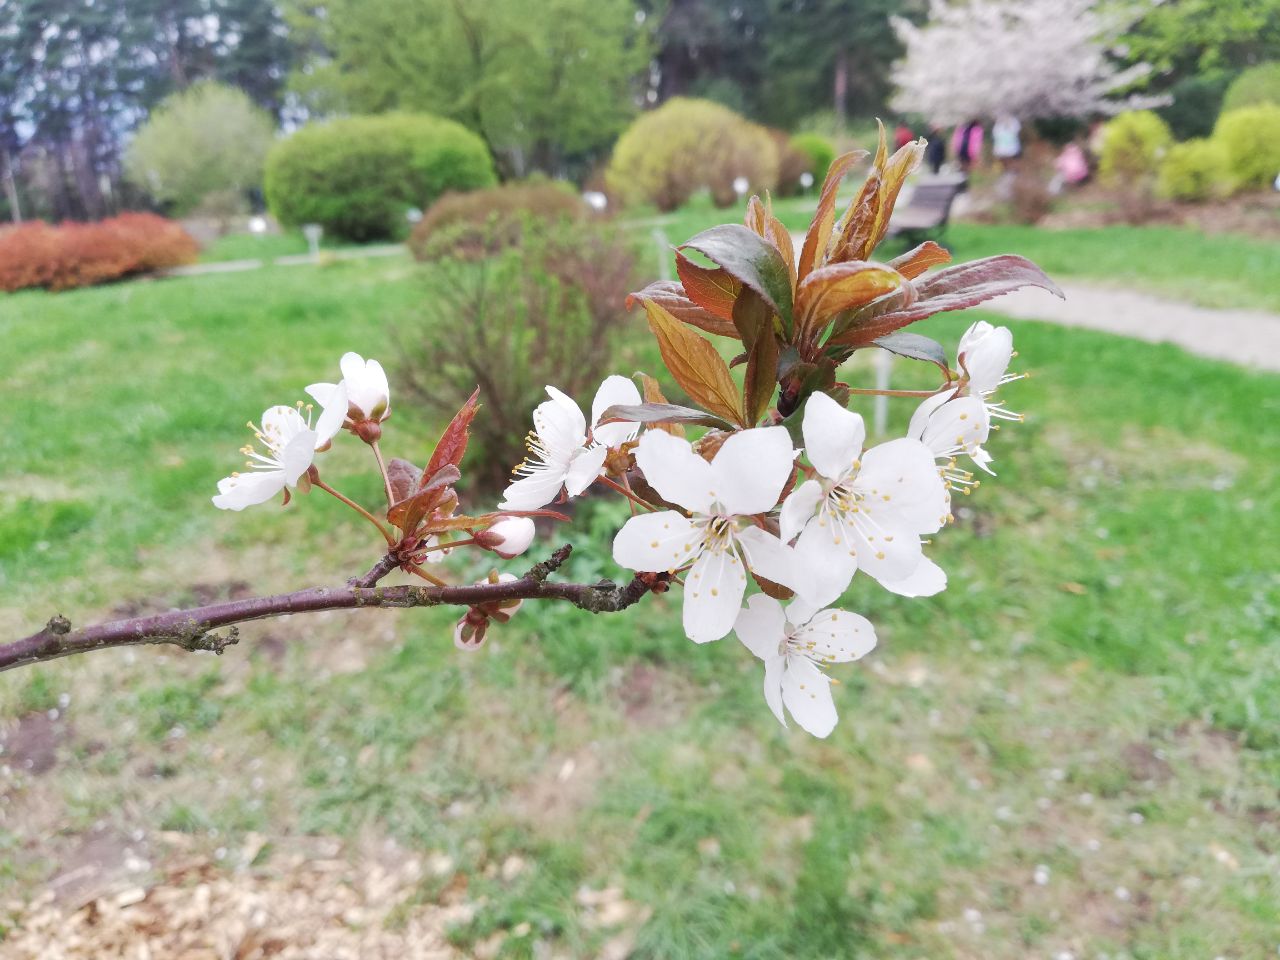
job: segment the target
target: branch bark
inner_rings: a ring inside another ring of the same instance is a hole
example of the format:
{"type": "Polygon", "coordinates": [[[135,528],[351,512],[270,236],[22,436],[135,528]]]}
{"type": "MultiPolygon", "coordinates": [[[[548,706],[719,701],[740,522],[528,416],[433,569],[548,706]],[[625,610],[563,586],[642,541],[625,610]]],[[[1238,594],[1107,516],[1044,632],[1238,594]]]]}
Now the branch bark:
{"type": "Polygon", "coordinates": [[[219,654],[239,640],[238,624],[284,615],[344,609],[429,607],[443,605],[465,606],[515,600],[561,600],[592,613],[614,613],[630,607],[666,579],[665,575],[638,576],[625,586],[606,580],[591,584],[549,582],[550,575],[564,563],[573,548],[566,543],[515,581],[437,587],[412,585],[376,586],[379,581],[399,565],[393,554],[382,557],[365,575],[351,580],[343,587],[312,587],[290,593],[236,600],[130,619],[105,622],[74,631],[69,620],[61,615],[52,617],[40,632],[0,646],[0,671],[100,649],[139,644],[171,644],[189,651],[210,651],[219,654]]]}

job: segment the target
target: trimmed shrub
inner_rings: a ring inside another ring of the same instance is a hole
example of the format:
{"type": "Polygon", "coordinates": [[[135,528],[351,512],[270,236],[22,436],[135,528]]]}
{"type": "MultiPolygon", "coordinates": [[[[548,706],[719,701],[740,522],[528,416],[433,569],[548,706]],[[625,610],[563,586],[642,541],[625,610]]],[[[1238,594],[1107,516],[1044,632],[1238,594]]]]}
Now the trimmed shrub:
{"type": "Polygon", "coordinates": [[[1212,138],[1219,142],[1226,154],[1227,166],[1234,189],[1248,189],[1269,186],[1280,172],[1280,106],[1267,104],[1225,112],[1219,119],[1212,138]]]}
{"type": "Polygon", "coordinates": [[[354,117],[308,126],[275,145],[268,156],[264,184],[267,201],[275,217],[287,225],[317,223],[338,236],[357,242],[402,237],[407,231],[406,211],[410,208],[425,209],[447,190],[462,191],[490,186],[497,182],[492,160],[482,139],[455,122],[426,114],[392,113],[383,115],[354,117]]]}
{"type": "Polygon", "coordinates": [[[470,257],[489,255],[519,242],[524,217],[554,220],[582,221],[589,211],[572,184],[542,179],[511,183],[464,193],[447,193],[437,200],[413,229],[408,242],[411,252],[420,261],[437,259],[441,256],[470,257]]]}
{"type": "Polygon", "coordinates": [[[1185,78],[1174,84],[1169,91],[1171,102],[1157,109],[1157,113],[1168,123],[1174,136],[1179,140],[1210,136],[1215,122],[1221,110],[1225,93],[1237,74],[1228,70],[1209,70],[1185,78]]]}
{"type": "Polygon", "coordinates": [[[1167,124],[1151,110],[1141,110],[1121,114],[1106,124],[1103,133],[1100,161],[1100,173],[1104,180],[1116,185],[1140,188],[1144,179],[1155,173],[1164,154],[1172,143],[1172,136],[1167,124]]]}
{"type": "Polygon", "coordinates": [[[1228,112],[1247,107],[1265,104],[1280,105],[1280,62],[1270,62],[1256,65],[1243,71],[1229,86],[1222,101],[1222,112],[1228,112]]]}
{"type": "Polygon", "coordinates": [[[125,169],[129,179],[181,215],[199,209],[212,215],[231,216],[248,208],[248,192],[261,186],[265,158],[274,138],[275,123],[242,90],[205,81],[170,96],[157,107],[126,149],[125,169]]]}
{"type": "Polygon", "coordinates": [[[716,205],[726,207],[738,200],[733,185],[735,178],[745,177],[753,191],[772,189],[777,185],[779,162],[777,147],[768,132],[721,105],[705,100],[673,98],[657,109],[641,116],[618,139],[606,176],[610,191],[628,203],[652,203],[665,212],[678,208],[700,189],[709,189],[716,205]]]}
{"type": "Polygon", "coordinates": [[[176,223],[151,213],[125,213],[113,218],[93,223],[64,223],[57,226],[34,221],[0,231],[0,289],[10,292],[33,287],[57,291],[103,283],[195,261],[199,249],[194,239],[176,223]]]}
{"type": "Polygon", "coordinates": [[[793,136],[790,141],[791,148],[803,154],[808,158],[807,172],[812,173],[816,184],[821,184],[836,155],[835,148],[830,140],[817,134],[804,133],[793,136]]]}
{"type": "Polygon", "coordinates": [[[1202,138],[1172,145],[1160,165],[1158,177],[1158,192],[1165,197],[1179,200],[1198,201],[1220,196],[1230,192],[1230,177],[1225,149],[1219,141],[1202,138]]]}
{"type": "Polygon", "coordinates": [[[530,428],[529,411],[545,398],[544,385],[553,383],[589,409],[593,393],[606,375],[616,369],[618,336],[627,324],[626,295],[637,286],[637,253],[626,233],[611,223],[576,223],[525,218],[519,242],[486,259],[444,258],[423,268],[426,286],[420,323],[397,334],[401,355],[397,380],[413,399],[447,420],[479,384],[486,412],[473,423],[469,463],[486,465],[469,476],[487,491],[499,491],[510,479],[508,471],[525,456],[523,441],[530,428]]]}

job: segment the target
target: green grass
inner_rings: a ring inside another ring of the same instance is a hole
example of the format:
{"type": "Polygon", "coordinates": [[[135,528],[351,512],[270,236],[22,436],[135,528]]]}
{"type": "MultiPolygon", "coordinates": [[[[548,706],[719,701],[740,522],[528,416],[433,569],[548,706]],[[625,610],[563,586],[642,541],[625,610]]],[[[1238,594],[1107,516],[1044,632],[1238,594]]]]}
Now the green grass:
{"type": "MultiPolygon", "coordinates": [[[[201,251],[200,262],[210,263],[252,259],[271,260],[281,256],[304,254],[309,250],[307,242],[299,230],[273,234],[232,233],[217,238],[201,251]]],[[[322,247],[331,246],[322,239],[322,247]]]]}
{"type": "MultiPolygon", "coordinates": [[[[370,612],[259,623],[219,661],[149,649],[104,652],[0,676],[0,717],[48,710],[71,693],[54,771],[9,782],[0,833],[0,895],[27,897],[96,825],[127,835],[142,825],[157,860],[236,848],[247,834],[395,841],[406,856],[449,858],[445,874],[425,877],[417,898],[428,902],[460,889],[481,908],[450,934],[464,955],[500,940],[502,957],[597,956],[618,930],[600,927],[579,891],[618,888],[639,958],[1014,958],[1110,954],[1144,960],[1271,955],[1280,923],[1274,856],[1280,841],[1280,530],[1280,379],[1103,334],[1014,321],[1020,362],[1036,376],[1008,388],[1008,403],[1029,418],[992,438],[998,476],[958,505],[957,520],[930,548],[952,578],[944,595],[909,602],[857,577],[846,602],[876,622],[881,647],[863,663],[835,669],[841,724],[827,742],[779,727],[761,701],[759,664],[733,639],[696,647],[679,630],[677,592],[607,620],[555,606],[527,606],[478,653],[461,655],[449,641],[454,611],[370,612]]],[[[411,324],[418,292],[409,262],[380,260],[7,297],[0,302],[0,338],[12,351],[0,437],[0,622],[11,635],[62,611],[76,621],[257,590],[341,581],[379,552],[358,521],[315,493],[290,505],[223,515],[208,505],[215,481],[237,462],[243,421],[329,375],[343,349],[394,359],[393,330],[411,324]]],[[[626,509],[594,500],[577,513],[570,578],[616,576],[607,546],[626,509]]],[[[379,491],[362,451],[347,443],[326,454],[326,477],[372,503],[379,491]]],[[[401,404],[388,425],[387,452],[422,458],[436,429],[401,404]]],[[[923,330],[951,344],[976,315],[935,319],[923,330]]],[[[895,386],[927,382],[927,370],[898,361],[895,386]]],[[[488,564],[455,557],[457,579],[482,576],[488,564]]],[[[638,320],[634,350],[653,355],[638,320]]]]}

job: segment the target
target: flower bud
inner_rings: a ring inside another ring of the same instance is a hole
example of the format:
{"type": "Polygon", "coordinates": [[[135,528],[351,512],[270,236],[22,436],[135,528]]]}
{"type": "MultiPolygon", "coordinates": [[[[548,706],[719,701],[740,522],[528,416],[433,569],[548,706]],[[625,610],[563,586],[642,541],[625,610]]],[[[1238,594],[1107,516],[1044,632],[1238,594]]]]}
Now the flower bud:
{"type": "Polygon", "coordinates": [[[482,646],[486,637],[489,621],[488,617],[472,607],[455,625],[454,634],[455,645],[459,650],[470,651],[475,650],[482,646]]]}
{"type": "Polygon", "coordinates": [[[528,549],[535,535],[535,528],[533,520],[527,517],[517,517],[507,516],[500,519],[487,529],[476,534],[474,538],[479,545],[498,554],[505,559],[510,559],[520,555],[528,549]]]}
{"type": "Polygon", "coordinates": [[[369,422],[376,424],[384,420],[390,415],[389,384],[384,370],[379,362],[371,359],[366,360],[354,352],[344,355],[339,363],[347,391],[349,408],[348,416],[352,423],[369,422]]]}

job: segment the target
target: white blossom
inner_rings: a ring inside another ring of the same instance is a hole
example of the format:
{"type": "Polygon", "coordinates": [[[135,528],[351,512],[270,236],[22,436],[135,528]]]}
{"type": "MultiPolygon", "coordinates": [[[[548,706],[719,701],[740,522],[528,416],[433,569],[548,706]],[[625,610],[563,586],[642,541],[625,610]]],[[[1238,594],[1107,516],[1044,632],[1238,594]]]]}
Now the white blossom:
{"type": "Polygon", "coordinates": [[[789,541],[799,533],[795,548],[807,574],[796,590],[814,605],[828,604],[842,593],[859,567],[888,588],[908,595],[923,595],[946,586],[940,570],[924,564],[920,535],[938,531],[949,517],[950,503],[945,484],[928,447],[916,439],[900,437],[863,452],[865,429],[861,416],[846,409],[824,393],[814,393],[807,402],[802,425],[806,453],[820,479],[807,480],[788,496],[780,515],[782,540],[789,541]]]}
{"type": "MultiPolygon", "coordinates": [[[[595,427],[592,438],[588,436],[586,419],[577,403],[557,388],[547,385],[546,390],[551,399],[540,403],[533,413],[534,429],[527,442],[530,456],[513,471],[518,477],[506,490],[498,509],[533,510],[553,501],[563,489],[571,497],[580,495],[600,475],[610,446],[617,446],[634,438],[640,425],[620,422],[595,427]]],[[[604,380],[596,393],[592,406],[593,423],[597,422],[605,410],[616,404],[638,404],[641,400],[639,392],[632,381],[614,374],[604,380]]]]}
{"type": "Polygon", "coordinates": [[[379,423],[390,416],[389,382],[383,368],[377,360],[366,360],[357,353],[347,352],[340,360],[340,368],[343,378],[338,384],[326,383],[314,383],[305,388],[308,394],[327,411],[345,397],[344,420],[353,425],[363,422],[379,423]]]}
{"type": "Polygon", "coordinates": [[[1127,13],[1115,5],[1107,7],[1093,0],[932,0],[927,21],[922,27],[902,18],[893,18],[893,25],[907,52],[892,73],[898,92],[893,102],[896,109],[922,115],[935,124],[954,124],[1006,115],[1025,120],[1049,117],[1082,117],[1164,102],[1154,98],[1130,98],[1122,103],[1110,98],[1150,72],[1147,64],[1118,69],[1107,46],[1143,13],[1141,3],[1127,13]]]}
{"type": "Polygon", "coordinates": [[[505,559],[511,559],[524,553],[530,547],[535,535],[534,521],[528,517],[503,517],[475,537],[482,545],[505,559]]]}
{"type": "Polygon", "coordinates": [[[673,571],[688,566],[683,605],[683,623],[686,634],[696,642],[714,641],[729,633],[737,616],[747,587],[747,568],[764,578],[793,588],[799,569],[792,551],[773,535],[741,519],[773,510],[792,471],[795,454],[785,427],[769,427],[740,431],[727,438],[710,463],[694,452],[688,442],[659,431],[646,432],[636,448],[636,461],[648,483],[663,499],[686,509],[690,516],[671,510],[633,516],[616,536],[612,552],[617,563],[634,570],[652,572],[673,571]]]}
{"type": "Polygon", "coordinates": [[[266,453],[257,453],[250,444],[240,451],[250,458],[246,463],[249,472],[238,472],[217,482],[219,493],[211,499],[217,508],[239,511],[249,506],[268,501],[288,487],[294,487],[312,464],[315,456],[319,435],[296,408],[277,404],[263,412],[260,428],[250,423],[255,438],[263,447],[266,453]]]}
{"type": "Polygon", "coordinates": [[[802,728],[816,737],[827,737],[837,723],[837,713],[830,688],[832,681],[820,670],[820,665],[861,659],[876,646],[876,637],[873,625],[860,615],[832,609],[815,610],[799,599],[785,609],[776,599],[760,594],[751,597],[735,622],[734,629],[742,643],[764,662],[764,694],[766,702],[779,721],[785,726],[784,707],[802,728]]]}

